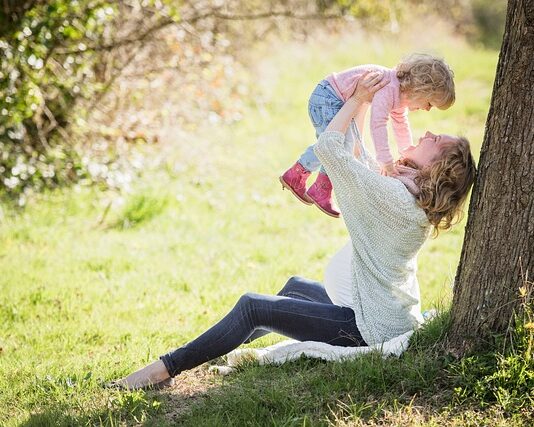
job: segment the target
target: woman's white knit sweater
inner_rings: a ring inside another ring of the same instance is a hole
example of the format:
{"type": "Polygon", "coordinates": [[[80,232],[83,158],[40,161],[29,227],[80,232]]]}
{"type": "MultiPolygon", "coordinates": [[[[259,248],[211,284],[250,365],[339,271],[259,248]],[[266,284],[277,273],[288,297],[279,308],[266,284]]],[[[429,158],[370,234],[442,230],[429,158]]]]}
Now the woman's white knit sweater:
{"type": "Polygon", "coordinates": [[[367,164],[355,158],[349,144],[345,144],[345,135],[339,132],[329,131],[320,135],[314,150],[331,180],[337,200],[352,241],[353,309],[355,313],[356,322],[362,336],[369,346],[382,343],[416,328],[421,322],[419,287],[416,276],[417,264],[417,254],[429,234],[430,225],[424,212],[416,203],[416,199],[399,180],[383,176],[369,168],[367,164]]]}

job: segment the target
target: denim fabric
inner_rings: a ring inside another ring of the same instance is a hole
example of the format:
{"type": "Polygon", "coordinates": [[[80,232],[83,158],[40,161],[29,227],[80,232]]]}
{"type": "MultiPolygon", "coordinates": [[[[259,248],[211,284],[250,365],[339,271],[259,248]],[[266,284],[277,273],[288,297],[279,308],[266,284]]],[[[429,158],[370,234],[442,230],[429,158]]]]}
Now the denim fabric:
{"type": "Polygon", "coordinates": [[[300,341],[318,341],[340,346],[361,346],[366,345],[356,325],[354,313],[352,309],[335,305],[331,302],[323,286],[319,283],[298,277],[292,277],[277,296],[271,296],[247,293],[242,296],[232,310],[220,321],[197,338],[183,346],[160,357],[172,377],[185,370],[191,369],[203,363],[228,353],[243,343],[252,341],[270,332],[278,333],[300,341]]]}
{"type": "MultiPolygon", "coordinates": [[[[310,96],[308,107],[309,116],[316,131],[316,139],[323,132],[334,117],[344,104],[328,81],[322,80],[317,86],[310,96]]],[[[320,168],[320,172],[326,174],[325,170],[321,165],[313,150],[314,144],[308,147],[299,158],[298,162],[310,172],[314,172],[320,168]]],[[[354,135],[359,135],[354,122],[352,122],[351,127],[354,135]]],[[[354,142],[352,138],[346,138],[347,143],[353,144],[354,142]]],[[[352,149],[350,146],[348,149],[352,149]]]]}

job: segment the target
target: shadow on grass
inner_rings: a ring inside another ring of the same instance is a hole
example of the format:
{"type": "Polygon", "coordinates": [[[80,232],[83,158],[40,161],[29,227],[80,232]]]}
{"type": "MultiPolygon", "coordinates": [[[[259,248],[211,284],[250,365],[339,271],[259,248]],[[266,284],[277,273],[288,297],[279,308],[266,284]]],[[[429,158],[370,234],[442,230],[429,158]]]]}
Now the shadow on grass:
{"type": "MultiPolygon", "coordinates": [[[[409,405],[414,394],[424,392],[435,394],[437,373],[442,366],[442,361],[418,350],[423,347],[427,348],[433,339],[428,337],[414,340],[413,348],[400,358],[384,358],[379,354],[369,354],[350,361],[330,363],[321,360],[304,358],[278,366],[260,366],[252,361],[244,364],[231,375],[222,377],[208,372],[207,364],[178,376],[175,387],[159,392],[123,392],[100,389],[92,382],[69,390],[65,381],[56,379],[52,385],[44,384],[50,397],[39,406],[46,409],[33,414],[22,426],[48,426],[141,424],[146,425],[298,425],[326,425],[333,420],[347,417],[372,418],[397,405],[409,405]]],[[[424,336],[440,334],[440,327],[427,329],[424,336]]]]}
{"type": "Polygon", "coordinates": [[[511,417],[495,408],[481,409],[475,406],[452,406],[452,389],[443,386],[443,369],[438,369],[439,364],[407,353],[402,357],[385,359],[376,354],[364,356],[352,361],[334,363],[305,358],[279,366],[260,366],[250,363],[241,367],[234,373],[225,377],[215,377],[202,367],[180,377],[181,381],[174,388],[161,392],[115,393],[108,395],[107,409],[78,411],[60,404],[45,411],[31,416],[22,426],[135,425],[152,426],[263,426],[267,425],[288,426],[316,426],[441,425],[458,425],[527,426],[526,418],[511,417]]]}
{"type": "Polygon", "coordinates": [[[63,403],[55,404],[43,411],[31,414],[29,418],[17,425],[27,427],[52,427],[96,425],[106,426],[129,425],[163,425],[158,419],[158,414],[162,414],[162,396],[150,393],[122,393],[122,395],[114,395],[109,397],[108,401],[98,408],[87,407],[83,408],[75,407],[78,405],[67,405],[63,403]]]}
{"type": "Polygon", "coordinates": [[[305,358],[278,366],[259,366],[251,364],[242,367],[238,372],[227,377],[223,386],[215,390],[210,390],[202,400],[191,405],[188,411],[175,418],[175,422],[184,425],[327,425],[345,417],[367,419],[379,418],[384,412],[400,406],[412,405],[413,396],[419,392],[435,395],[439,389],[435,381],[440,365],[440,360],[426,363],[418,358],[384,358],[377,354],[370,354],[351,361],[333,363],[305,358]]]}
{"type": "Polygon", "coordinates": [[[219,388],[222,382],[222,378],[209,373],[206,365],[187,372],[180,376],[180,382],[174,387],[160,391],[146,391],[125,392],[103,388],[95,383],[80,383],[69,390],[59,386],[64,380],[56,380],[58,384],[54,391],[50,390],[47,398],[43,398],[29,418],[16,425],[25,426],[62,426],[97,425],[106,426],[129,425],[166,426],[175,424],[175,420],[188,411],[191,405],[200,403],[209,390],[219,388]]]}
{"type": "Polygon", "coordinates": [[[49,408],[46,412],[34,415],[23,426],[98,425],[138,424],[147,425],[223,426],[266,425],[294,426],[433,425],[453,426],[464,425],[521,426],[531,425],[533,413],[527,405],[524,410],[508,412],[498,405],[473,399],[463,401],[458,399],[457,391],[464,376],[451,377],[451,367],[458,363],[445,353],[439,343],[450,320],[447,312],[429,322],[412,337],[410,348],[400,357],[384,357],[378,353],[370,353],[351,360],[333,363],[315,359],[304,358],[277,366],[271,365],[260,366],[253,362],[247,362],[230,375],[223,377],[208,373],[207,364],[177,376],[177,385],[162,392],[113,393],[105,396],[106,402],[95,407],[93,411],[82,410],[80,415],[75,415],[64,406],[49,408]]]}

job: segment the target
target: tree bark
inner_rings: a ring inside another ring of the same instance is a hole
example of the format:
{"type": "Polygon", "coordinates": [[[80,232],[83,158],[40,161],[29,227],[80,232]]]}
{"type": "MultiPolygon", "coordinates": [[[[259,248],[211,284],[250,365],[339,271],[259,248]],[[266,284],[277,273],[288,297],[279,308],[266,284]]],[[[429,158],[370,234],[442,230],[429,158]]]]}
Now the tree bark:
{"type": "Polygon", "coordinates": [[[519,288],[527,279],[531,281],[534,270],[534,52],[534,0],[509,0],[504,34],[479,163],[478,173],[472,194],[462,253],[455,280],[448,345],[451,351],[459,355],[482,345],[492,336],[506,331],[513,313],[519,306],[519,288]]]}

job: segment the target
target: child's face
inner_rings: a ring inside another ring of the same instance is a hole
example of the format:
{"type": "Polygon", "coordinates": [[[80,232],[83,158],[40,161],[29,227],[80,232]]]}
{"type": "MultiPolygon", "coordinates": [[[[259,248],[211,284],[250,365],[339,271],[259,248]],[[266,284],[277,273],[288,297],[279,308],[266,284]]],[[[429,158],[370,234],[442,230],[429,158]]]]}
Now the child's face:
{"type": "Polygon", "coordinates": [[[422,168],[431,164],[441,155],[441,151],[444,145],[447,145],[453,143],[457,143],[458,139],[452,136],[443,134],[437,135],[427,131],[423,137],[419,138],[418,144],[407,148],[402,154],[403,158],[413,161],[418,167],[422,168]]]}
{"type": "Polygon", "coordinates": [[[418,97],[412,97],[408,95],[406,99],[406,106],[408,107],[409,111],[424,110],[429,111],[433,106],[432,101],[426,98],[418,97]]]}

